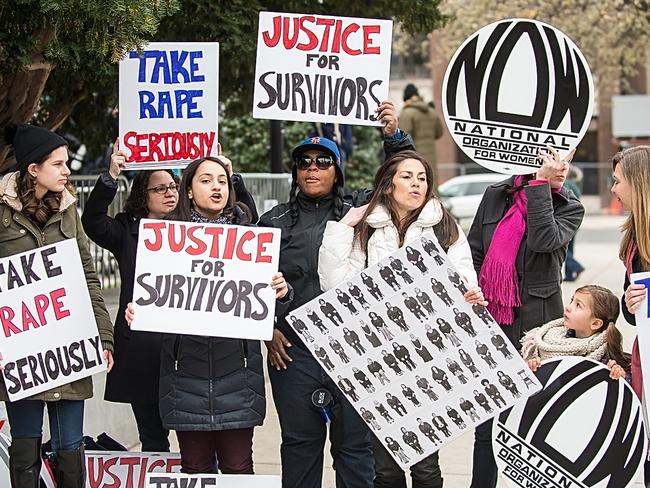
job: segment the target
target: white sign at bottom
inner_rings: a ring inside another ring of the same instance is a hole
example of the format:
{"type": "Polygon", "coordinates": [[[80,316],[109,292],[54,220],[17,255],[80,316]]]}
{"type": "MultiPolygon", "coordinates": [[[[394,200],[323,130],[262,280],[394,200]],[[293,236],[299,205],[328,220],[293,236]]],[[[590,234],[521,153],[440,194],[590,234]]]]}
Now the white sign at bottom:
{"type": "Polygon", "coordinates": [[[493,450],[499,470],[509,487],[585,488],[623,488],[632,486],[640,475],[647,451],[647,441],[640,402],[625,380],[614,380],[609,377],[609,370],[604,364],[580,357],[567,357],[545,361],[536,373],[544,389],[495,418],[493,429],[493,450]]]}
{"type": "Polygon", "coordinates": [[[206,488],[210,487],[227,488],[281,488],[281,478],[278,476],[256,475],[225,475],[203,474],[198,475],[182,474],[165,474],[151,473],[147,474],[146,483],[146,488],[206,488]]]}

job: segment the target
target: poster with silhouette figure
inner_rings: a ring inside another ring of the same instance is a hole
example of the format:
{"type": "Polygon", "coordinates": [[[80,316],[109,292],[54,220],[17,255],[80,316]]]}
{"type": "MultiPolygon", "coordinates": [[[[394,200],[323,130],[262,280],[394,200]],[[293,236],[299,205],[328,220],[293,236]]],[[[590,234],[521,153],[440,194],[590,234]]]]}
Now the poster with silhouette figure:
{"type": "Polygon", "coordinates": [[[542,386],[483,306],[467,304],[463,295],[471,287],[454,267],[434,235],[426,235],[413,241],[375,265],[369,267],[291,313],[288,320],[317,360],[399,465],[405,468],[421,460],[470,429],[529,397],[542,386]]]}

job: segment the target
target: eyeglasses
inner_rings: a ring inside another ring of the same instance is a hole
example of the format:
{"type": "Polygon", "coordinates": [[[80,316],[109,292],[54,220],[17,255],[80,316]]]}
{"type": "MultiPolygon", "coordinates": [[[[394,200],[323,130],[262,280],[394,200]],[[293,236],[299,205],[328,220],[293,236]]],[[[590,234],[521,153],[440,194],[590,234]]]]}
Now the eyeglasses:
{"type": "Polygon", "coordinates": [[[313,162],[319,170],[323,170],[327,169],[335,163],[334,159],[330,156],[319,156],[315,158],[311,158],[306,156],[302,156],[295,159],[295,164],[299,170],[307,170],[313,162]]]}
{"type": "Polygon", "coordinates": [[[151,191],[155,192],[156,194],[163,195],[167,193],[167,191],[178,192],[180,188],[180,185],[176,183],[172,183],[168,185],[160,185],[150,188],[147,189],[148,192],[151,191]]]}

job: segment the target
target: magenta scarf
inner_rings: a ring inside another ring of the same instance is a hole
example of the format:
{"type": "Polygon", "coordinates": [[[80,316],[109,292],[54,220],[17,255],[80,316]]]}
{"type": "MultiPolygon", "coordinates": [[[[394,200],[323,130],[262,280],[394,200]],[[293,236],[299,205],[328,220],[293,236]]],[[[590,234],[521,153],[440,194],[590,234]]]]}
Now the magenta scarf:
{"type": "MultiPolygon", "coordinates": [[[[494,234],[480,271],[479,284],[488,303],[487,309],[498,323],[504,325],[513,323],[514,317],[513,308],[521,306],[518,275],[516,268],[516,261],[519,249],[526,229],[527,209],[527,197],[524,190],[513,193],[513,204],[496,227],[494,234]]],[[[517,176],[514,181],[514,186],[518,187],[524,185],[525,181],[524,176],[517,176]]]]}

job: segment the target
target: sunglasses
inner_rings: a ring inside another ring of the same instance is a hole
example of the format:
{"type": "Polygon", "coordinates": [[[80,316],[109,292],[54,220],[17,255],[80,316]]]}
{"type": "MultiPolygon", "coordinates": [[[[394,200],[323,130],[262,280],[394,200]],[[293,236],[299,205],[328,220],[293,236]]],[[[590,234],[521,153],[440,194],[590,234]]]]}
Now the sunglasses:
{"type": "Polygon", "coordinates": [[[295,164],[299,170],[307,170],[314,163],[318,169],[323,170],[327,169],[335,163],[334,159],[330,156],[319,156],[315,158],[311,158],[306,156],[302,156],[295,159],[295,164]]]}
{"type": "Polygon", "coordinates": [[[150,191],[157,193],[155,194],[163,195],[167,193],[167,191],[176,192],[180,189],[180,185],[176,183],[171,183],[173,184],[165,185],[160,185],[150,188],[147,189],[148,193],[150,191]]]}

